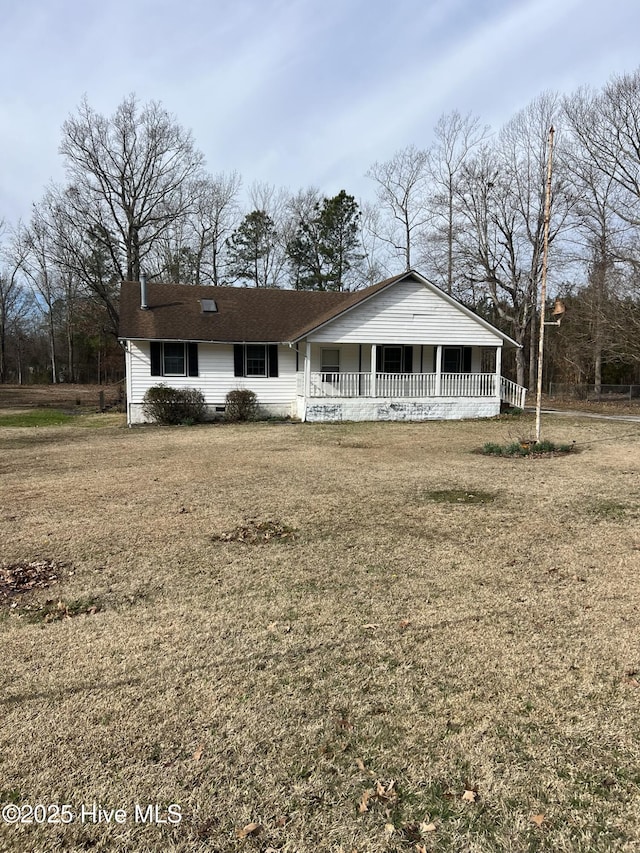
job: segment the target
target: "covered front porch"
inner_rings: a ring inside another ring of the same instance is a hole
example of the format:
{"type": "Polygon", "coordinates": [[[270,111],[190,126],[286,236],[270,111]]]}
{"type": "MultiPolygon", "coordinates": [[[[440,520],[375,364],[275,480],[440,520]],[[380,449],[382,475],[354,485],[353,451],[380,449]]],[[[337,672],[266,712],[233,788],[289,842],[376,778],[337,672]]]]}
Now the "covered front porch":
{"type": "Polygon", "coordinates": [[[498,414],[502,403],[523,409],[526,389],[501,376],[501,347],[477,347],[416,344],[412,345],[376,344],[320,345],[306,342],[297,374],[297,414],[302,420],[317,421],[342,420],[406,420],[451,419],[470,417],[490,417],[498,414]]]}

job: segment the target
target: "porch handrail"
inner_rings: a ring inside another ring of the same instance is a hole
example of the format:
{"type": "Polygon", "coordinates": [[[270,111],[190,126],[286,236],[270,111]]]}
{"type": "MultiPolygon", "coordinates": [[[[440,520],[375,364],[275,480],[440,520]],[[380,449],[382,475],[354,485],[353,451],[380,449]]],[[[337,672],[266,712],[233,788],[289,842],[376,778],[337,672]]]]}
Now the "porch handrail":
{"type": "MultiPolygon", "coordinates": [[[[497,397],[497,388],[496,373],[441,373],[440,395],[437,394],[437,373],[376,373],[376,375],[375,397],[396,398],[406,397],[420,398],[436,396],[475,397],[497,397]]],[[[371,372],[341,372],[318,371],[310,373],[310,397],[371,397],[371,372]]]]}
{"type": "Polygon", "coordinates": [[[501,376],[500,389],[500,399],[513,407],[523,409],[525,406],[526,388],[501,376]]]}

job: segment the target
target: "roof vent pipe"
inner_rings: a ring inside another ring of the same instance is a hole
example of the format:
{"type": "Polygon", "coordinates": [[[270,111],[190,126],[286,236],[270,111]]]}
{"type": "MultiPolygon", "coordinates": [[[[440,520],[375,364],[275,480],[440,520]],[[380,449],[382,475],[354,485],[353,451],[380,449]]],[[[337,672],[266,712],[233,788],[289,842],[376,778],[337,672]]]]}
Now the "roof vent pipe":
{"type": "Polygon", "coordinates": [[[140,275],[140,306],[141,310],[148,310],[149,307],[147,303],[147,278],[145,273],[141,271],[139,275],[140,275]]]}

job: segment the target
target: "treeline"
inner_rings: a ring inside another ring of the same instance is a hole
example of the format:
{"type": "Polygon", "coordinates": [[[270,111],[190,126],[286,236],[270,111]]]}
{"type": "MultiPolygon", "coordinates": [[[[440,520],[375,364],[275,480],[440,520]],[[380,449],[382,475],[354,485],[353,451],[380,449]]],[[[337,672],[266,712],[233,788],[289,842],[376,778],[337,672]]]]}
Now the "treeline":
{"type": "Polygon", "coordinates": [[[474,116],[451,112],[440,117],[428,149],[409,145],[367,171],[375,201],[358,201],[345,190],[328,198],[312,187],[297,191],[256,183],[245,189],[238,173],[209,174],[191,135],[158,103],[139,104],[134,95],[125,99],[111,118],[97,114],[86,101],[63,125],[60,149],[66,169],[66,182],[48,188],[27,222],[3,225],[0,249],[0,381],[113,381],[121,376],[122,362],[116,342],[119,282],[138,279],[142,269],[150,279],[195,284],[353,290],[413,267],[522,343],[513,365],[515,381],[533,388],[535,382],[549,128],[555,128],[549,251],[549,292],[564,299],[567,309],[562,326],[548,335],[546,376],[565,383],[640,382],[640,70],[613,79],[599,91],[581,90],[564,98],[545,92],[495,132],[474,116]]]}

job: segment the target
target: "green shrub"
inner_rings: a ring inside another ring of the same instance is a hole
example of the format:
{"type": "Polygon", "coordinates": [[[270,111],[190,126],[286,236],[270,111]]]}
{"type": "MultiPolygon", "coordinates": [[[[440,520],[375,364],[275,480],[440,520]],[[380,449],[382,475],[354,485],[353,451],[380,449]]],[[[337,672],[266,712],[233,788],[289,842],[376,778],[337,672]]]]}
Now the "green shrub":
{"type": "Polygon", "coordinates": [[[247,421],[256,419],[258,412],[258,401],[255,392],[247,389],[236,389],[227,393],[225,400],[225,419],[231,422],[247,421]]]}
{"type": "Polygon", "coordinates": [[[206,407],[203,394],[199,390],[191,388],[177,389],[161,384],[148,388],[143,401],[143,411],[146,416],[158,424],[167,425],[181,424],[190,425],[204,420],[206,412],[206,407]]]}

